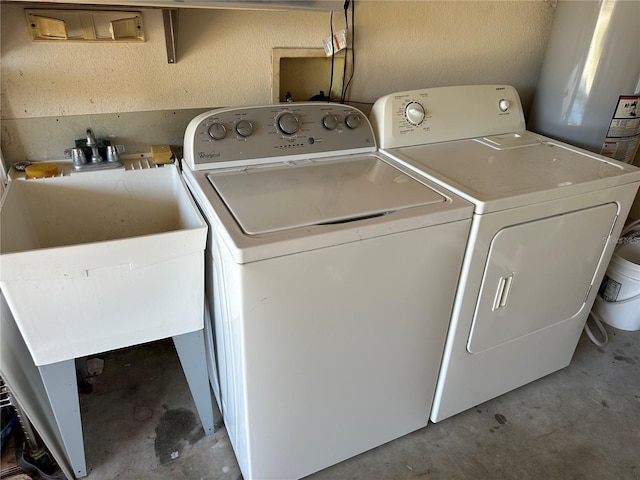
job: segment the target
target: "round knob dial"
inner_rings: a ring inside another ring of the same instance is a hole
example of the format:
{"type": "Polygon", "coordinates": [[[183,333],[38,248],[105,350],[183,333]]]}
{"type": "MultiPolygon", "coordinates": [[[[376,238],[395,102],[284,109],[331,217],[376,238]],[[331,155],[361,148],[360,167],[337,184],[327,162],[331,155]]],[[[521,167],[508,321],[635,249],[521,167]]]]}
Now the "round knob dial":
{"type": "Polygon", "coordinates": [[[352,113],[347,115],[345,119],[345,123],[348,128],[353,129],[357,128],[360,124],[362,120],[362,115],[357,113],[352,113]]]}
{"type": "Polygon", "coordinates": [[[410,102],[405,108],[405,115],[409,123],[415,126],[420,125],[424,121],[425,115],[425,111],[424,106],[417,102],[410,102]]]}
{"type": "Polygon", "coordinates": [[[510,103],[508,100],[504,99],[500,99],[498,104],[500,111],[505,112],[509,109],[510,105],[510,103]]]}
{"type": "Polygon", "coordinates": [[[211,138],[215,140],[219,140],[224,139],[227,133],[227,129],[226,129],[225,125],[218,123],[214,123],[208,128],[208,133],[211,138]]]}
{"type": "Polygon", "coordinates": [[[289,135],[295,134],[300,128],[300,123],[299,118],[290,112],[286,112],[278,117],[277,124],[278,129],[283,133],[289,135]]]}
{"type": "Polygon", "coordinates": [[[331,130],[335,130],[338,126],[338,119],[335,115],[329,114],[323,118],[323,125],[326,129],[331,130]]]}
{"type": "Polygon", "coordinates": [[[247,120],[240,120],[236,125],[235,129],[238,134],[243,137],[247,137],[251,135],[253,132],[253,126],[251,122],[247,120]]]}

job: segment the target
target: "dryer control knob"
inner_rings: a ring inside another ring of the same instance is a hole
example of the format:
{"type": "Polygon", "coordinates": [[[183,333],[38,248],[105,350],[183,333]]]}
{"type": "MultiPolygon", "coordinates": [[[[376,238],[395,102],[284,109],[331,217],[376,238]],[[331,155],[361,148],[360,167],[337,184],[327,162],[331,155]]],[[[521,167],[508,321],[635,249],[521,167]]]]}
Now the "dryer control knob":
{"type": "Polygon", "coordinates": [[[299,118],[292,113],[286,112],[279,116],[277,120],[277,126],[280,131],[285,134],[290,135],[295,134],[299,130],[300,126],[300,122],[299,118]]]}
{"type": "Polygon", "coordinates": [[[405,108],[405,115],[408,121],[412,125],[417,126],[421,124],[424,120],[425,116],[425,111],[424,106],[417,102],[410,102],[405,108]]]}
{"type": "Polygon", "coordinates": [[[329,114],[324,117],[322,121],[325,128],[329,130],[335,130],[338,126],[338,119],[335,115],[329,114]]]}
{"type": "Polygon", "coordinates": [[[249,137],[253,132],[253,125],[250,121],[246,120],[240,120],[236,125],[235,129],[238,134],[243,137],[249,137]]]}
{"type": "Polygon", "coordinates": [[[208,133],[211,138],[215,140],[219,140],[224,139],[227,133],[227,130],[224,124],[218,123],[213,123],[208,129],[208,133]]]}
{"type": "Polygon", "coordinates": [[[500,111],[505,112],[508,110],[510,106],[510,102],[506,99],[500,99],[498,104],[500,111]]]}
{"type": "Polygon", "coordinates": [[[351,129],[356,129],[360,124],[362,120],[362,115],[357,113],[351,113],[346,116],[345,121],[346,126],[351,129]]]}

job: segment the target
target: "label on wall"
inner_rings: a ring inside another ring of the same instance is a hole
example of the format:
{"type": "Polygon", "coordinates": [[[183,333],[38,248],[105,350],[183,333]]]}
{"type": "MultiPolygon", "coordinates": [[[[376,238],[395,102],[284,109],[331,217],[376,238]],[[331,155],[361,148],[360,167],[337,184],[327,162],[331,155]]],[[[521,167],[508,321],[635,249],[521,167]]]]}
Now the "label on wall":
{"type": "Polygon", "coordinates": [[[601,150],[601,154],[626,163],[632,162],[640,141],[640,95],[632,96],[620,96],[617,107],[611,120],[609,129],[601,150]]]}

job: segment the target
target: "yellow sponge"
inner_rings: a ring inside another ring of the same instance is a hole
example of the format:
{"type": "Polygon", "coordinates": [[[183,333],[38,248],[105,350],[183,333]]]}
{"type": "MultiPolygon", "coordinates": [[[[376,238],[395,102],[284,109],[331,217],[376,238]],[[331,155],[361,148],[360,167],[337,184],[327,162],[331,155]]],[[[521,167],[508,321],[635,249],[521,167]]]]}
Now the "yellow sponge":
{"type": "Polygon", "coordinates": [[[58,166],[54,163],[40,162],[42,163],[35,163],[27,166],[25,169],[26,178],[42,178],[56,176],[58,173],[58,166]]]}
{"type": "Polygon", "coordinates": [[[154,164],[163,164],[172,163],[174,160],[174,155],[169,145],[152,145],[151,148],[152,160],[154,164]]]}

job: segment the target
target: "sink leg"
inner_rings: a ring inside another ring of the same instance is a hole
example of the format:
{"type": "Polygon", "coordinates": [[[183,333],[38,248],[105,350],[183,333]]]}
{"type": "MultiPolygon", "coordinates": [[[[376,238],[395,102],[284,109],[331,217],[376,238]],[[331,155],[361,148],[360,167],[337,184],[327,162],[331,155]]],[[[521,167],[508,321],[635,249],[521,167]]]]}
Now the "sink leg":
{"type": "Polygon", "coordinates": [[[175,347],[188,383],[206,435],[209,435],[215,432],[214,423],[213,404],[207,368],[207,360],[205,351],[204,330],[200,330],[173,337],[175,347]]]}
{"type": "Polygon", "coordinates": [[[80,410],[75,364],[74,358],[56,363],[38,366],[39,371],[57,423],[69,461],[77,478],[83,477],[87,475],[80,410]]]}

